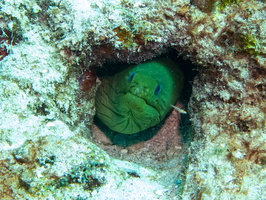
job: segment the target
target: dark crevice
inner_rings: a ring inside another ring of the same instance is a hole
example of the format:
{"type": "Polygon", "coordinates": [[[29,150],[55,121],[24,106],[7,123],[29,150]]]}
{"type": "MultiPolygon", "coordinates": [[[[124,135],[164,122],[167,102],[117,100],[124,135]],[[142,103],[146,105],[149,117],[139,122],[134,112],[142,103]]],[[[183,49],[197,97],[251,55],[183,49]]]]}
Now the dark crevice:
{"type": "MultiPolygon", "coordinates": [[[[128,135],[120,133],[113,131],[106,126],[95,116],[94,122],[105,134],[111,141],[115,145],[122,147],[127,147],[140,142],[146,141],[152,138],[158,131],[162,126],[169,115],[169,113],[160,123],[155,126],[145,130],[138,133],[128,135]]],[[[192,83],[194,78],[197,73],[197,67],[189,61],[185,60],[180,57],[177,58],[178,52],[174,50],[167,53],[159,57],[168,57],[178,64],[184,74],[185,79],[184,82],[184,87],[179,100],[184,106],[184,110],[189,111],[187,106],[192,92],[192,83]]],[[[183,139],[183,143],[187,143],[191,141],[193,137],[192,131],[192,127],[189,113],[185,114],[182,114],[179,128],[183,139]]],[[[98,68],[97,73],[98,77],[111,76],[123,70],[126,66],[115,62],[110,62],[105,65],[98,68]]]]}

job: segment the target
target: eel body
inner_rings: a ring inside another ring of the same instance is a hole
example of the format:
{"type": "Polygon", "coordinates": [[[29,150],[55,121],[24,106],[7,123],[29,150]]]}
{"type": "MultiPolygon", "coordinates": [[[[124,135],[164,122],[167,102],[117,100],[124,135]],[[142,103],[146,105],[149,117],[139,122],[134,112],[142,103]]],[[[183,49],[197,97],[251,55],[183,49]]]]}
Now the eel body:
{"type": "Polygon", "coordinates": [[[164,118],[171,109],[171,105],[174,105],[178,99],[183,86],[183,74],[175,63],[171,60],[167,58],[162,58],[146,62],[136,65],[132,65],[113,76],[104,77],[100,78],[101,84],[97,90],[95,103],[96,107],[96,116],[110,129],[123,134],[134,134],[156,125],[164,118]]]}

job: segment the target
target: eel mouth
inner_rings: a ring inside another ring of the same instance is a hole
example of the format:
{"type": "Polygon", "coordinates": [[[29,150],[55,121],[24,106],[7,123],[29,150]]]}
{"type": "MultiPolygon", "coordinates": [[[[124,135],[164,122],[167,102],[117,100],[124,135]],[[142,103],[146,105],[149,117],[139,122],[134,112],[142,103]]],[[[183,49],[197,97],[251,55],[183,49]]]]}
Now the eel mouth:
{"type": "Polygon", "coordinates": [[[136,107],[137,109],[140,105],[141,106],[145,105],[150,107],[157,111],[159,115],[159,112],[154,105],[150,104],[148,100],[144,98],[132,93],[133,92],[129,92],[125,93],[125,100],[126,104],[130,106],[131,105],[137,106],[136,107]]]}
{"type": "Polygon", "coordinates": [[[109,96],[105,96],[109,99],[108,102],[110,103],[105,103],[100,101],[96,103],[98,109],[97,114],[98,118],[106,125],[111,129],[118,132],[126,134],[133,134],[142,131],[155,125],[161,121],[161,117],[159,112],[153,105],[149,104],[147,99],[144,98],[130,92],[120,93],[115,99],[111,99],[109,96]]]}
{"type": "Polygon", "coordinates": [[[125,94],[125,103],[127,107],[128,107],[130,112],[132,116],[133,117],[135,118],[134,114],[135,115],[139,114],[137,113],[142,113],[146,112],[148,114],[153,114],[154,116],[158,116],[160,119],[160,113],[155,106],[150,104],[145,98],[137,96],[138,95],[133,94],[130,92],[129,92],[125,94]]]}

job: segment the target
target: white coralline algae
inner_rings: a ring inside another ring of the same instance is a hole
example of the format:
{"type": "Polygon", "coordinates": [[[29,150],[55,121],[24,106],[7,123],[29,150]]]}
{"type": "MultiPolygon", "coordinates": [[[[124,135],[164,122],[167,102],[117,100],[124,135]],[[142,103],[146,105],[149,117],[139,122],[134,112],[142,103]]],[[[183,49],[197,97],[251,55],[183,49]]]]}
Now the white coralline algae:
{"type": "Polygon", "coordinates": [[[1,0],[0,5],[0,137],[0,199],[128,199],[133,200],[146,199],[205,199],[264,199],[266,195],[265,169],[266,163],[266,79],[266,63],[265,2],[257,0],[246,1],[202,0],[197,1],[181,0],[100,0],[96,2],[91,0],[1,0]],[[149,140],[126,147],[113,142],[113,135],[98,134],[95,139],[93,119],[95,114],[95,94],[100,83],[98,69],[113,72],[112,63],[139,63],[162,55],[178,59],[182,63],[187,82],[184,89],[192,87],[190,97],[185,91],[183,101],[178,104],[189,114],[181,116],[180,135],[172,139],[182,138],[182,143],[178,146],[174,146],[176,141],[165,143],[157,148],[173,130],[177,130],[177,115],[168,117],[163,128],[166,133],[149,140]],[[149,152],[149,148],[161,151],[162,158],[149,152]]]}

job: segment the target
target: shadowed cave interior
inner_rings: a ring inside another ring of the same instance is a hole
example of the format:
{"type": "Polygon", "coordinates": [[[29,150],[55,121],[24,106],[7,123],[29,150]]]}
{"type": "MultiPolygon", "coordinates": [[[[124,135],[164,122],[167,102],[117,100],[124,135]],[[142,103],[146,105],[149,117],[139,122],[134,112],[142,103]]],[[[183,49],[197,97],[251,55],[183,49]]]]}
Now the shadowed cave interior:
{"type": "MultiPolygon", "coordinates": [[[[180,122],[179,130],[182,136],[182,143],[188,143],[192,140],[193,136],[193,131],[188,110],[188,104],[192,91],[192,86],[193,80],[197,73],[197,66],[190,61],[189,60],[185,60],[181,57],[177,58],[178,52],[173,50],[167,53],[160,56],[158,58],[162,57],[166,57],[171,59],[179,65],[184,75],[184,86],[178,102],[184,105],[184,110],[186,110],[188,114],[182,114],[180,122]]],[[[113,144],[122,147],[128,147],[135,144],[151,139],[160,129],[164,123],[167,118],[170,114],[168,114],[160,123],[143,131],[133,134],[124,134],[114,131],[110,129],[104,124],[95,116],[94,121],[95,125],[108,137],[113,144]]],[[[121,65],[115,62],[110,62],[102,66],[97,68],[97,77],[111,76],[123,70],[125,65],[121,65]]]]}

